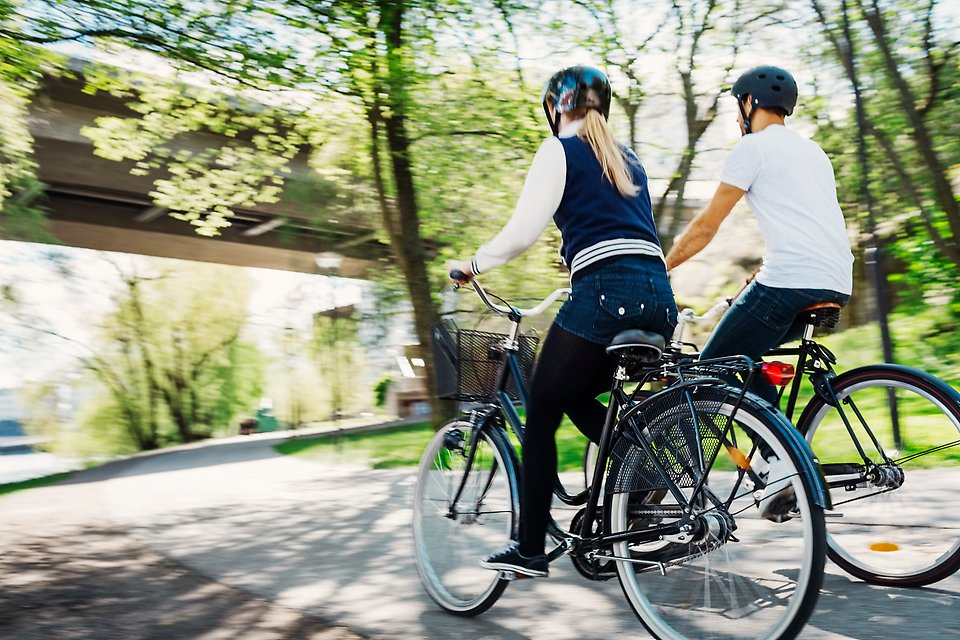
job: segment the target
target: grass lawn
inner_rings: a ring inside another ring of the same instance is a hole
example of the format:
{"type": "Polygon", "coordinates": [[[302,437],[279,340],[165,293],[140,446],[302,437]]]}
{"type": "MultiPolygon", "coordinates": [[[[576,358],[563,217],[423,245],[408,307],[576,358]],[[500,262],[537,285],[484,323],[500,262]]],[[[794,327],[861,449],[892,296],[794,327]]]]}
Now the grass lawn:
{"type": "MultiPolygon", "coordinates": [[[[333,434],[310,438],[299,438],[282,443],[274,447],[281,454],[298,456],[319,462],[334,463],[360,463],[375,469],[402,467],[415,467],[419,462],[420,457],[433,432],[428,423],[418,423],[370,433],[337,436],[333,434]]],[[[557,436],[560,470],[574,470],[582,468],[586,440],[566,418],[557,436]]]]}
{"type": "Polygon", "coordinates": [[[42,477],[20,482],[0,484],[0,496],[10,494],[15,492],[48,485],[59,481],[69,477],[72,473],[66,472],[42,477]]]}
{"type": "MultiPolygon", "coordinates": [[[[346,436],[328,436],[290,441],[276,447],[279,452],[325,461],[364,463],[374,468],[415,466],[433,431],[427,424],[417,424],[374,433],[346,436]]],[[[925,370],[944,379],[956,388],[960,387],[960,344],[960,340],[948,333],[937,323],[942,321],[940,312],[934,310],[920,315],[899,314],[893,319],[892,326],[897,345],[896,357],[899,362],[925,370]]],[[[958,435],[942,422],[942,416],[925,415],[930,405],[916,399],[905,398],[902,407],[902,432],[906,447],[902,455],[956,439],[958,435]]],[[[881,361],[879,330],[874,323],[823,337],[823,343],[839,357],[838,372],[881,361]]],[[[569,420],[565,419],[557,434],[559,470],[576,470],[582,468],[586,440],[569,420]]],[[[842,425],[823,429],[814,442],[814,449],[823,461],[849,460],[852,451],[849,438],[842,425]]],[[[884,393],[860,392],[855,401],[863,408],[871,425],[890,423],[884,419],[886,402],[884,393]]],[[[960,464],[960,449],[954,448],[917,459],[909,464],[920,467],[960,464]]],[[[793,419],[797,419],[812,393],[809,383],[804,382],[793,419]]],[[[881,428],[877,434],[887,447],[893,442],[889,428],[881,428]]],[[[786,407],[786,397],[780,405],[786,407]]]]}

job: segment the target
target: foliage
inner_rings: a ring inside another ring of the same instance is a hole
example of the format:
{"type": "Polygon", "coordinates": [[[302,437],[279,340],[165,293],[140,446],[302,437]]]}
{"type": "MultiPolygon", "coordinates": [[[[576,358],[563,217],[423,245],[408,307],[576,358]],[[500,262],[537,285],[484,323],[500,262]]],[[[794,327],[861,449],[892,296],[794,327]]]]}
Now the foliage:
{"type": "MultiPolygon", "coordinates": [[[[135,453],[139,449],[138,444],[131,436],[131,432],[126,423],[123,412],[113,396],[101,389],[98,395],[85,404],[76,419],[76,427],[62,430],[58,436],[57,453],[83,459],[110,457],[135,453]]],[[[172,429],[163,429],[160,434],[171,433],[172,429]]]]}
{"type": "Polygon", "coordinates": [[[98,155],[114,161],[132,160],[136,163],[131,172],[140,176],[163,169],[163,177],[156,178],[151,196],[157,205],[170,209],[174,217],[190,222],[200,235],[218,235],[238,208],[278,202],[282,191],[283,174],[289,171],[289,164],[312,133],[304,129],[309,116],[287,108],[269,107],[238,98],[224,91],[192,87],[114,69],[92,68],[85,72],[88,92],[104,91],[130,100],[127,104],[137,115],[129,117],[107,116],[97,118],[96,126],[83,128],[81,133],[91,139],[98,155]],[[215,145],[197,149],[178,144],[184,135],[198,132],[215,134],[215,145]]]}
{"type": "Polygon", "coordinates": [[[29,418],[24,426],[26,433],[43,438],[45,443],[41,446],[48,451],[57,449],[58,439],[62,429],[59,407],[59,390],[56,384],[49,381],[44,381],[25,387],[20,394],[20,400],[29,410],[29,418]]]}
{"type": "Polygon", "coordinates": [[[34,205],[43,188],[36,177],[36,166],[33,156],[33,140],[27,125],[27,106],[42,72],[53,73],[55,57],[36,47],[26,46],[7,31],[15,19],[14,12],[19,9],[19,3],[8,0],[0,0],[0,238],[9,238],[33,240],[49,240],[42,211],[34,205]]]}
{"type": "MultiPolygon", "coordinates": [[[[33,331],[28,343],[53,348],[52,339],[76,352],[81,366],[98,384],[95,390],[88,389],[90,381],[57,375],[57,379],[34,385],[30,390],[36,417],[30,430],[51,437],[63,450],[91,452],[98,450],[110,452],[153,449],[166,444],[192,441],[229,428],[237,415],[251,411],[262,394],[264,361],[258,349],[240,336],[246,321],[250,285],[245,275],[235,268],[185,263],[176,268],[166,261],[132,261],[131,266],[107,259],[98,266],[102,274],[114,276],[99,283],[88,278],[82,285],[110,287],[112,306],[101,319],[87,318],[95,334],[85,345],[61,335],[54,324],[14,306],[10,318],[33,331]],[[71,434],[60,418],[59,402],[68,394],[88,399],[77,421],[81,430],[71,434]],[[219,291],[211,304],[211,290],[219,291]]],[[[55,265],[64,285],[75,285],[74,277],[89,276],[62,254],[55,265]]],[[[70,304],[75,311],[87,311],[80,300],[70,304]]],[[[25,339],[30,336],[28,329],[20,327],[25,339]]],[[[11,296],[16,298],[19,290],[14,286],[11,296]]]]}
{"type": "Polygon", "coordinates": [[[186,442],[208,435],[225,420],[251,405],[260,394],[259,367],[254,349],[240,342],[240,333],[245,323],[250,284],[246,277],[233,268],[201,264],[187,264],[175,270],[161,270],[154,276],[124,275],[126,289],[118,298],[118,312],[108,319],[107,335],[113,344],[100,351],[98,359],[102,361],[106,356],[139,358],[145,378],[145,401],[159,396],[176,427],[180,441],[186,442]],[[212,286],[219,290],[215,303],[211,304],[209,293],[212,286]]]}
{"type": "Polygon", "coordinates": [[[385,407],[387,394],[390,386],[393,382],[393,377],[387,376],[379,380],[375,386],[374,390],[375,398],[375,406],[379,408],[385,407]]]}
{"type": "Polygon", "coordinates": [[[877,228],[882,236],[893,241],[893,254],[907,266],[898,280],[906,284],[904,301],[915,306],[948,297],[956,313],[958,289],[955,284],[960,274],[960,209],[953,167],[960,163],[960,124],[956,116],[960,107],[960,47],[955,26],[937,1],[910,3],[897,0],[860,0],[848,3],[849,42],[837,2],[810,0],[825,36],[820,49],[808,49],[821,66],[838,63],[850,81],[855,73],[862,91],[865,113],[865,131],[861,131],[852,108],[839,109],[838,98],[850,89],[829,84],[820,87],[819,112],[824,148],[833,159],[844,207],[865,235],[877,228]],[[868,214],[857,143],[862,138],[866,146],[873,217],[868,214]]]}

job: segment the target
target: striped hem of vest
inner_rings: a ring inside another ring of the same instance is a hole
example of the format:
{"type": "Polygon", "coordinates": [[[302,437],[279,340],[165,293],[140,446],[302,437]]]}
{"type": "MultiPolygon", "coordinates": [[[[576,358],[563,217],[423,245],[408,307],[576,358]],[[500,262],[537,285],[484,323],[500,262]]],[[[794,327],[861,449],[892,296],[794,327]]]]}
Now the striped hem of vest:
{"type": "Polygon", "coordinates": [[[578,271],[592,264],[615,256],[636,254],[652,256],[665,260],[660,247],[654,243],[643,240],[618,239],[604,241],[591,246],[577,254],[571,266],[571,277],[578,271]]]}

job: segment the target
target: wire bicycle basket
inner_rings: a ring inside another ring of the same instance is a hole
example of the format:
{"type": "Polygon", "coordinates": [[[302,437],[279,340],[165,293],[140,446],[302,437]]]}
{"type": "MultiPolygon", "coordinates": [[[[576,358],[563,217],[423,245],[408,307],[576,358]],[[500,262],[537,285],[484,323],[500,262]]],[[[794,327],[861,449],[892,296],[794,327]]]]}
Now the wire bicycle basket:
{"type": "MultiPolygon", "coordinates": [[[[505,334],[459,328],[453,320],[445,320],[433,328],[431,333],[437,396],[444,399],[469,402],[487,402],[493,400],[499,372],[505,357],[504,345],[507,338],[505,334]]],[[[517,355],[525,386],[532,369],[539,339],[534,336],[520,334],[517,339],[519,347],[517,355]]],[[[519,400],[519,390],[516,380],[511,377],[505,390],[513,401],[519,400]]]]}

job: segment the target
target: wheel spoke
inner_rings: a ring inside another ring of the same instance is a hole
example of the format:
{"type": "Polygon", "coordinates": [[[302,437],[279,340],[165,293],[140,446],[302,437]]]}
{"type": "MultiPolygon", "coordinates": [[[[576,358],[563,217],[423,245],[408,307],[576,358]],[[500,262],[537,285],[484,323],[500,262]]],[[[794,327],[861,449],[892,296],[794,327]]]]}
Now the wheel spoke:
{"type": "Polygon", "coordinates": [[[960,569],[960,514],[951,507],[960,491],[960,397],[952,390],[906,368],[877,366],[849,372],[831,382],[843,406],[857,406],[864,426],[855,433],[861,439],[868,431],[874,435],[881,450],[872,465],[862,465],[844,482],[845,469],[857,469],[859,458],[836,410],[815,396],[798,426],[827,467],[836,467],[838,474],[831,484],[834,506],[842,515],[827,519],[827,529],[831,558],[855,577],[882,585],[921,586],[935,582],[960,569]],[[896,399],[900,441],[894,437],[889,402],[891,395],[896,399]]]}
{"type": "Polygon", "coordinates": [[[508,540],[515,514],[507,471],[494,442],[485,433],[473,434],[470,424],[454,422],[446,426],[435,435],[424,454],[414,494],[414,543],[418,572],[429,595],[444,609],[462,615],[476,615],[490,606],[501,594],[506,584],[496,573],[482,568],[479,564],[481,558],[503,545],[508,540]],[[444,436],[455,429],[478,438],[471,468],[467,470],[466,457],[461,451],[447,449],[444,436]]]}
{"type": "MultiPolygon", "coordinates": [[[[616,562],[618,575],[632,607],[649,631],[657,638],[776,638],[796,632],[813,611],[823,576],[824,526],[822,509],[813,503],[803,479],[795,468],[782,477],[795,492],[797,515],[782,523],[768,521],[759,516],[753,493],[761,477],[754,473],[747,479],[748,456],[714,455],[723,442],[741,442],[741,446],[762,441],[782,460],[793,460],[784,436],[792,427],[783,419],[755,408],[752,400],[745,398],[736,416],[741,433],[720,437],[710,423],[698,430],[669,431],[670,425],[686,420],[682,408],[674,412],[670,422],[663,422],[664,432],[648,426],[650,441],[656,444],[655,451],[670,451],[682,501],[671,491],[663,492],[662,513],[670,513],[670,507],[693,506],[695,526],[691,541],[679,542],[671,537],[656,543],[614,545],[613,556],[623,559],[616,562]],[[682,451],[703,451],[709,465],[701,495],[693,495],[699,485],[684,470],[690,464],[674,458],[682,451]],[[680,437],[701,437],[702,444],[688,442],[672,447],[658,446],[663,438],[680,437]]],[[[624,440],[615,444],[607,486],[625,490],[609,497],[611,534],[631,530],[640,510],[631,511],[629,491],[641,491],[645,482],[656,481],[632,446],[624,440]]],[[[721,426],[734,407],[724,402],[709,403],[711,392],[697,389],[697,418],[721,426]]],[[[657,526],[669,526],[678,516],[663,516],[657,526]]]]}

